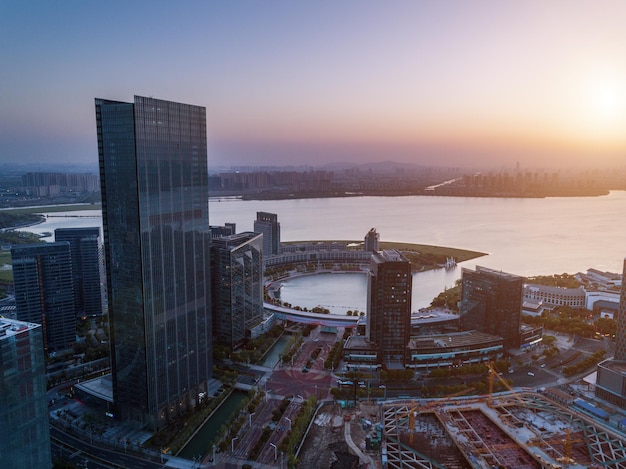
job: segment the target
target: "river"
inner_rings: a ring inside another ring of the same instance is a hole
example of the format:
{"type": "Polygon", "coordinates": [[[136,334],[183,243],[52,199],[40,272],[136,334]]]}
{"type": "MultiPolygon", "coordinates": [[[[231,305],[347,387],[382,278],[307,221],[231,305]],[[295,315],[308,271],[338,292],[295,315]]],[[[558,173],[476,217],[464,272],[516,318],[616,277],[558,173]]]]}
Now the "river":
{"type": "MultiPolygon", "coordinates": [[[[276,213],[281,224],[281,241],[316,240],[362,240],[369,229],[375,227],[381,236],[381,240],[447,246],[486,252],[490,255],[461,264],[471,268],[480,265],[524,276],[579,272],[591,268],[621,273],[623,260],[626,254],[626,191],[613,191],[607,196],[534,199],[413,196],[399,197],[361,197],[260,201],[244,201],[234,198],[210,199],[210,224],[221,225],[227,222],[236,222],[238,232],[252,229],[257,210],[276,213]]],[[[303,279],[285,289],[283,299],[302,306],[335,305],[345,308],[364,310],[363,286],[354,287],[354,280],[340,280],[335,276],[315,280],[315,290],[308,279],[303,279]],[[315,304],[305,304],[306,296],[320,300],[315,304]]],[[[433,297],[460,278],[461,268],[446,271],[442,269],[418,274],[414,278],[413,310],[428,305],[433,297]]],[[[40,233],[64,227],[101,225],[101,219],[53,217],[41,224],[24,230],[40,233]]],[[[69,212],[72,216],[91,212],[69,212]]]]}

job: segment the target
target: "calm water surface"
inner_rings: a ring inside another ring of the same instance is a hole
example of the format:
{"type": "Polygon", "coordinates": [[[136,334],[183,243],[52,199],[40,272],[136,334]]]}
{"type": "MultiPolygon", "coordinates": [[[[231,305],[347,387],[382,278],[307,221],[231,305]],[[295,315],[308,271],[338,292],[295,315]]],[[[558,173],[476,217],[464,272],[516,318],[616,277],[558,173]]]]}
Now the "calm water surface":
{"type": "MultiPolygon", "coordinates": [[[[383,240],[455,247],[485,252],[489,255],[462,264],[473,268],[477,264],[524,276],[559,273],[575,273],[592,267],[601,270],[621,272],[626,250],[626,191],[614,191],[609,196],[536,199],[479,198],[415,196],[401,197],[365,197],[264,201],[243,201],[236,199],[211,199],[210,204],[210,223],[218,226],[230,221],[237,224],[237,231],[252,230],[257,211],[266,211],[278,214],[282,241],[315,240],[362,240],[369,229],[375,227],[383,240]]],[[[291,281],[284,288],[282,299],[301,306],[338,305],[336,312],[352,309],[364,310],[365,279],[358,275],[324,276],[291,281]]],[[[451,271],[440,270],[417,274],[414,279],[413,309],[427,305],[445,286],[452,286],[461,273],[458,268],[451,271]]],[[[27,229],[34,232],[53,231],[57,227],[102,225],[100,219],[70,218],[50,218],[47,222],[27,229]]],[[[70,212],[75,216],[84,212],[70,212]]]]}

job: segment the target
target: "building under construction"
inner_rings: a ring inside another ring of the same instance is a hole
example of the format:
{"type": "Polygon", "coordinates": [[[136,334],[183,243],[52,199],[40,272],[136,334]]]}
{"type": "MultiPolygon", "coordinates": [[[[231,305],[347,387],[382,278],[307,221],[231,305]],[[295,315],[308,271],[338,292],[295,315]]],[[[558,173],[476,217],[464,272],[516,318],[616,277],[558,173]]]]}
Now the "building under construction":
{"type": "Polygon", "coordinates": [[[382,454],[382,468],[442,468],[453,469],[476,468],[556,469],[609,468],[626,468],[626,437],[597,418],[569,407],[557,394],[530,391],[521,393],[511,392],[479,397],[386,403],[381,406],[381,419],[384,431],[382,454]]]}

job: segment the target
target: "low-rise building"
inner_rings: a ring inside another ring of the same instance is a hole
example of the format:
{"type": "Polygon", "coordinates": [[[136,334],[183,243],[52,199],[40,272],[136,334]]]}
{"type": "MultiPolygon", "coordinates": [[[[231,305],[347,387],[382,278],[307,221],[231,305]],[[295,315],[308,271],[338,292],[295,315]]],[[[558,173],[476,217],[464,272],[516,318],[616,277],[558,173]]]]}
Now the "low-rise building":
{"type": "Polygon", "coordinates": [[[448,334],[422,336],[411,339],[408,347],[409,359],[406,366],[419,371],[427,371],[434,368],[468,365],[498,360],[504,358],[503,338],[486,333],[477,331],[467,331],[448,334]]]}
{"type": "Polygon", "coordinates": [[[548,306],[568,306],[574,308],[584,308],[586,303],[586,295],[583,287],[575,288],[566,288],[556,287],[534,284],[525,284],[523,291],[523,301],[531,300],[535,302],[540,302],[548,306]]]}
{"type": "MultiPolygon", "coordinates": [[[[503,338],[478,331],[467,331],[443,334],[425,335],[411,338],[406,348],[406,357],[405,367],[413,369],[417,372],[426,372],[433,369],[474,364],[498,360],[504,358],[503,338]]],[[[382,368],[383,364],[377,354],[376,346],[368,341],[365,336],[355,336],[349,336],[344,345],[344,362],[348,370],[374,370],[382,368]]]]}

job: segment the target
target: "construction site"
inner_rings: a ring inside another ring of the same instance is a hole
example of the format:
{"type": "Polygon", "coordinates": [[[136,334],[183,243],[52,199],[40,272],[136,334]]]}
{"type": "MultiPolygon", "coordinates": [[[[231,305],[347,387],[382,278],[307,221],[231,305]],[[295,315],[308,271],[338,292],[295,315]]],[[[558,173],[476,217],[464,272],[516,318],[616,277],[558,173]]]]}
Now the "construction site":
{"type": "Polygon", "coordinates": [[[624,435],[612,430],[592,418],[563,406],[540,392],[505,393],[489,399],[451,399],[441,403],[433,402],[422,405],[416,402],[383,404],[381,409],[385,439],[382,449],[381,466],[392,468],[517,468],[521,469],[546,468],[626,468],[626,451],[624,435]]]}
{"type": "Polygon", "coordinates": [[[374,404],[363,403],[355,408],[342,410],[343,418],[338,418],[336,405],[332,410],[337,416],[317,419],[317,436],[310,444],[315,454],[316,460],[307,460],[306,450],[298,467],[367,468],[486,469],[504,468],[537,469],[626,468],[626,439],[623,433],[592,416],[559,402],[559,392],[539,392],[530,390],[519,392],[509,391],[488,396],[457,397],[435,400],[399,400],[374,404]],[[348,451],[356,456],[345,458],[348,451]]]}

